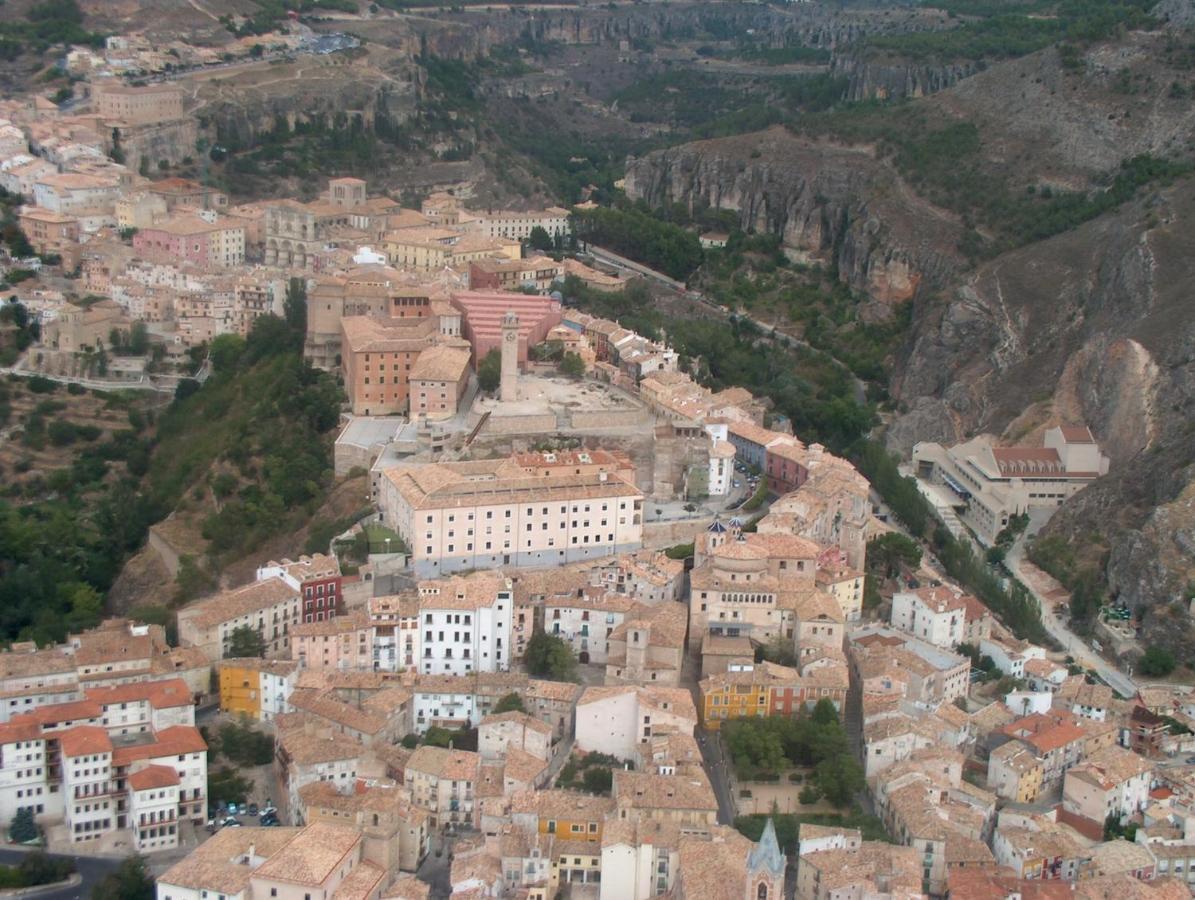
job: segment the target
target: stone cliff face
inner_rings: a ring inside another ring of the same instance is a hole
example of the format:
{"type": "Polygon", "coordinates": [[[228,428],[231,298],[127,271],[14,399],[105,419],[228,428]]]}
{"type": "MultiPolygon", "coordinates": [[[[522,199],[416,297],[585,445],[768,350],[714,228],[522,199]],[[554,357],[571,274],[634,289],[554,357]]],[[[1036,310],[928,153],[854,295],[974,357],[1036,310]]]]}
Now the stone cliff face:
{"type": "Polygon", "coordinates": [[[849,78],[845,99],[852,101],[897,99],[923,97],[949,88],[982,69],[982,64],[964,63],[933,65],[910,64],[895,62],[888,63],[870,60],[859,54],[845,53],[834,55],[831,65],[832,73],[849,78]]]}
{"type": "Polygon", "coordinates": [[[280,118],[293,127],[300,122],[322,121],[331,124],[339,114],[371,126],[380,114],[400,123],[413,113],[418,92],[418,70],[400,64],[387,52],[376,64],[371,55],[364,64],[353,65],[353,77],[347,78],[335,59],[306,57],[301,61],[245,71],[229,78],[209,80],[197,83],[191,112],[211,138],[228,143],[248,143],[261,134],[272,130],[280,118]]]}
{"type": "MultiPolygon", "coordinates": [[[[1195,183],[1188,180],[1053,239],[1005,255],[973,272],[949,290],[936,308],[917,318],[911,350],[898,377],[894,391],[908,409],[887,435],[894,448],[906,451],[915,440],[960,438],[980,431],[1013,433],[1028,405],[1038,408],[1037,425],[1052,421],[1087,422],[1113,461],[1110,474],[1069,501],[1052,519],[1045,532],[1064,536],[1081,546],[1094,542],[1107,547],[1105,572],[1111,593],[1133,607],[1163,607],[1182,600],[1195,577],[1195,404],[1195,318],[1190,314],[1189,287],[1195,277],[1195,236],[1186,224],[1195,213],[1195,183]]],[[[1195,642],[1180,618],[1155,610],[1147,618],[1148,637],[1189,653],[1195,642]]]]}
{"type": "Polygon", "coordinates": [[[706,206],[737,211],[742,229],[778,234],[792,257],[836,267],[845,283],[875,300],[888,303],[909,299],[924,289],[944,285],[960,263],[955,251],[960,227],[950,217],[909,194],[894,172],[865,149],[848,149],[797,138],[780,128],[756,134],[687,144],[627,161],[626,194],[654,206],[680,202],[692,208],[706,206]]]}

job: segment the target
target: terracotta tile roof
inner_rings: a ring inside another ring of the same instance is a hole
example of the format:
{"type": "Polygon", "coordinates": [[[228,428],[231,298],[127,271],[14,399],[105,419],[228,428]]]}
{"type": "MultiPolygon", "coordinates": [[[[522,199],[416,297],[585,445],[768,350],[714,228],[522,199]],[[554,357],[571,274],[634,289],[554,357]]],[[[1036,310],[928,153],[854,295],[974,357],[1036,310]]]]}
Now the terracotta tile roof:
{"type": "Polygon", "coordinates": [[[299,593],[280,578],[274,577],[222,592],[211,597],[200,600],[180,610],[180,616],[189,619],[198,627],[209,627],[256,612],[299,598],[299,593]]]}
{"type": "Polygon", "coordinates": [[[208,747],[197,727],[191,726],[172,726],[156,733],[152,741],[138,745],[117,747],[113,752],[112,763],[114,767],[126,766],[137,760],[146,759],[157,759],[193,753],[206,753],[208,747]]]}
{"type": "Polygon", "coordinates": [[[76,757],[86,755],[112,753],[113,747],[106,729],[98,726],[77,726],[61,732],[57,735],[63,757],[76,757]]]}
{"type": "Polygon", "coordinates": [[[543,819],[569,819],[601,822],[615,810],[615,803],[612,797],[593,796],[560,789],[518,791],[508,796],[511,813],[532,813],[543,819]]]}
{"type": "Polygon", "coordinates": [[[405,874],[400,874],[390,886],[382,891],[379,900],[427,900],[430,896],[430,885],[417,879],[415,875],[405,874]]]}
{"type": "Polygon", "coordinates": [[[295,765],[312,765],[329,762],[359,759],[366,751],[364,745],[358,741],[345,735],[338,735],[334,738],[307,732],[301,728],[283,731],[279,725],[279,735],[278,740],[284,752],[295,765]]]}
{"type": "Polygon", "coordinates": [[[23,717],[0,725],[0,745],[9,744],[17,742],[30,742],[42,739],[41,727],[36,721],[23,717]]]}
{"type": "Polygon", "coordinates": [[[469,350],[445,345],[437,345],[421,351],[407,376],[409,381],[424,380],[457,382],[468,372],[471,355],[469,350]]]}
{"type": "Polygon", "coordinates": [[[508,748],[506,752],[503,777],[529,787],[533,786],[535,781],[548,766],[548,762],[517,748],[508,748]]]}
{"type": "Polygon", "coordinates": [[[731,828],[717,827],[710,830],[713,840],[703,837],[681,837],[679,844],[679,879],[683,886],[685,896],[700,897],[704,900],[742,900],[747,879],[747,860],[755,844],[731,828]]]}
{"type": "Polygon", "coordinates": [[[617,806],[642,809],[665,809],[717,811],[719,803],[702,768],[693,768],[685,774],[666,775],[620,770],[615,770],[613,793],[617,806]]]}
{"type": "Polygon", "coordinates": [[[386,871],[368,860],[361,859],[351,872],[341,882],[331,896],[330,900],[371,900],[374,891],[386,875],[386,871]]]}
{"type": "Polygon", "coordinates": [[[477,781],[481,758],[476,752],[423,745],[417,748],[412,754],[405,767],[405,772],[417,772],[441,779],[456,781],[477,781]]]}
{"type": "Polygon", "coordinates": [[[135,791],[141,791],[179,785],[180,781],[177,771],[173,768],[160,765],[151,765],[132,773],[128,777],[128,782],[135,791]]]}
{"type": "Polygon", "coordinates": [[[245,859],[250,846],[259,857],[270,857],[295,838],[302,829],[287,827],[243,827],[222,829],[157,878],[159,884],[218,894],[239,895],[247,890],[253,870],[248,864],[237,861],[245,859]]]}
{"type": "Polygon", "coordinates": [[[819,889],[829,894],[838,891],[845,893],[852,888],[863,896],[881,893],[896,897],[921,897],[922,880],[919,851],[914,848],[876,842],[864,841],[856,851],[841,849],[810,852],[801,856],[801,865],[813,867],[819,874],[819,889]]]}
{"type": "Polygon", "coordinates": [[[1098,751],[1082,762],[1068,769],[1066,776],[1067,780],[1074,778],[1084,780],[1108,792],[1132,778],[1148,774],[1153,768],[1150,762],[1132,751],[1113,746],[1098,751]]]}
{"type": "Polygon", "coordinates": [[[315,887],[322,885],[361,840],[361,834],[353,828],[325,823],[315,823],[304,828],[293,839],[258,868],[254,877],[315,887]]]}
{"type": "Polygon", "coordinates": [[[87,700],[91,700],[107,706],[119,703],[146,701],[155,709],[161,709],[192,706],[194,702],[191,692],[184,681],[178,678],[161,681],[133,683],[113,686],[88,688],[85,695],[87,700]]]}

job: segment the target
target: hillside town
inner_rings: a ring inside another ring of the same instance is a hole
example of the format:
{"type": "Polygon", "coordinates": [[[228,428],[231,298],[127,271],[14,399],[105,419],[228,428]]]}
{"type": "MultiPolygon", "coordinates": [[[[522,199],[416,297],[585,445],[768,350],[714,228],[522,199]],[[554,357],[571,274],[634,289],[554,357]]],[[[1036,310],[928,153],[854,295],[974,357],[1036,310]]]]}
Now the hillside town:
{"type": "MultiPolygon", "coordinates": [[[[599,293],[626,291],[631,276],[586,254],[562,255],[572,236],[570,209],[477,209],[451,192],[432,192],[410,207],[353,176],[323,179],[317,196],[238,203],[203,182],[163,174],[151,149],[164,130],[196,136],[180,88],[167,79],[133,87],[115,75],[165,72],[171,49],[111,38],[105,48],[71,52],[67,67],[92,77],[83,103],[0,99],[0,183],[28,250],[5,259],[2,303],[36,326],[36,338],[17,348],[17,328],[0,330],[10,375],[107,390],[175,391],[213,376],[224,337],[244,338],[303,304],[303,360],[335,378],[345,393],[332,451],[336,476],[359,479],[367,507],[318,550],[258,559],[253,578],[221,582],[176,608],[165,625],[117,615],[50,646],[19,640],[0,653],[0,819],[13,843],[21,821],[54,853],[101,858],[143,855],[161,900],[421,900],[439,898],[751,900],[881,898],[1182,898],[1195,882],[1195,688],[1148,681],[1052,639],[1029,643],[900,529],[856,464],[799,434],[766,400],[741,387],[711,387],[671,344],[565,302],[565,283],[599,293]]],[[[949,531],[990,549],[1109,471],[1109,461],[1084,423],[1048,428],[1042,446],[917,443],[910,475],[949,531]]],[[[151,527],[149,545],[176,577],[188,555],[166,520],[151,527]]],[[[332,52],[294,40],[264,53],[332,52]]]]}

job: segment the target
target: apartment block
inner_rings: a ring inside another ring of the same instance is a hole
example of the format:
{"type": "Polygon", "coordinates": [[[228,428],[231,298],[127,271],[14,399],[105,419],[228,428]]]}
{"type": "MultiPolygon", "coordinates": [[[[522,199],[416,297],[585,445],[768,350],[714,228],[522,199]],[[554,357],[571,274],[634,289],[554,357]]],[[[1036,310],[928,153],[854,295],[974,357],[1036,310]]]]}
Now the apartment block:
{"type": "Polygon", "coordinates": [[[546,467],[542,475],[528,475],[513,456],[505,459],[395,467],[382,471],[378,497],[383,521],[397,530],[412,549],[412,565],[417,576],[426,578],[467,569],[488,569],[500,566],[548,566],[637,550],[642,540],[643,494],[633,483],[604,471],[575,474],[565,466],[546,467]]]}
{"type": "Polygon", "coordinates": [[[420,608],[420,670],[422,674],[443,675],[464,675],[473,672],[500,672],[509,670],[511,655],[511,617],[513,609],[513,590],[510,580],[499,573],[481,572],[468,576],[420,582],[418,587],[420,608]]]}
{"type": "Polygon", "coordinates": [[[424,745],[416,749],[404,767],[404,784],[411,794],[411,803],[427,812],[430,827],[435,828],[448,824],[459,825],[475,825],[474,808],[481,757],[476,753],[424,745]]]}
{"type": "Polygon", "coordinates": [[[913,635],[939,647],[953,648],[963,641],[966,631],[966,604],[960,592],[945,586],[906,591],[897,591],[892,597],[891,625],[895,628],[913,635]]]}

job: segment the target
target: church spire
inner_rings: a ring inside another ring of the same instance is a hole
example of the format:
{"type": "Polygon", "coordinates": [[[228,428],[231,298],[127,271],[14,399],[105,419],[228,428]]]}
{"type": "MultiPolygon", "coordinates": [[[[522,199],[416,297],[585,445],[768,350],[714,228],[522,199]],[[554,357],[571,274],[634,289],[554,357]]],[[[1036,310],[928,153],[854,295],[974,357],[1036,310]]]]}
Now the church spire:
{"type": "Polygon", "coordinates": [[[777,877],[783,877],[786,865],[786,858],[780,849],[774,825],[773,819],[769,817],[759,841],[749,854],[748,863],[748,871],[754,873],[765,869],[777,877]]]}

